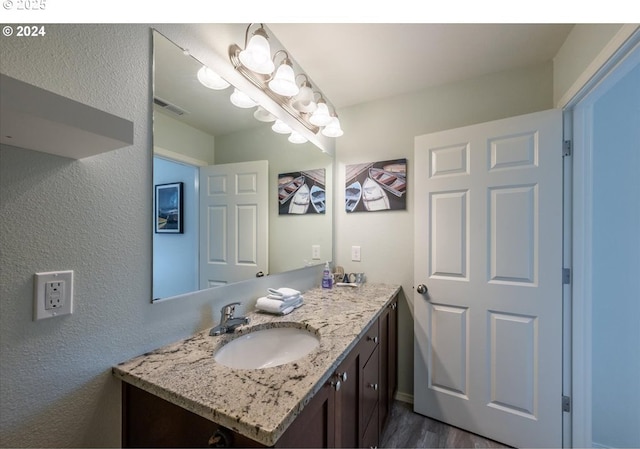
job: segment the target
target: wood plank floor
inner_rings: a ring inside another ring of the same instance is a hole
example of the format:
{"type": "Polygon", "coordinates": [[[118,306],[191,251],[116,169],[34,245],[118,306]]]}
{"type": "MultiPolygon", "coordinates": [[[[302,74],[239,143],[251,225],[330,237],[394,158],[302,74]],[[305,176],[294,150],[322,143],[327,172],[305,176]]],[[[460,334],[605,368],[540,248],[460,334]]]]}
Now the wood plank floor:
{"type": "Polygon", "coordinates": [[[413,412],[412,405],[401,401],[395,401],[392,408],[391,414],[380,441],[382,448],[506,448],[510,447],[429,418],[413,412]]]}

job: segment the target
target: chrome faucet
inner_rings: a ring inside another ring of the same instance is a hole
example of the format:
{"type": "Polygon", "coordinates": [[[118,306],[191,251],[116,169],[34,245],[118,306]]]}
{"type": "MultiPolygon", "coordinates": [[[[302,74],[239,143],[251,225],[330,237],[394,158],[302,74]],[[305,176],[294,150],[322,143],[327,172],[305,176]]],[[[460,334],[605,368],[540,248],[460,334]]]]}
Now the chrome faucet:
{"type": "Polygon", "coordinates": [[[239,302],[235,302],[222,306],[220,323],[211,330],[209,336],[217,336],[226,333],[232,333],[238,326],[249,323],[250,319],[247,317],[234,317],[235,306],[240,304],[239,302]]]}

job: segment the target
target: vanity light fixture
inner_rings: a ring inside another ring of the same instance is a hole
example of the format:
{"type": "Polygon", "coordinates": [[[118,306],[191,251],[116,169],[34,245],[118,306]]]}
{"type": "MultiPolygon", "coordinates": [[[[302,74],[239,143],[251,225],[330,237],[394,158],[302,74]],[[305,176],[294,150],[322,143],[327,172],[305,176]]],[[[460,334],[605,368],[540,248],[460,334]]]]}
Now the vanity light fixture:
{"type": "Polygon", "coordinates": [[[321,130],[322,134],[328,137],[333,137],[333,138],[342,136],[344,133],[340,126],[340,122],[337,115],[333,115],[328,125],[327,125],[321,130]]]}
{"type": "Polygon", "coordinates": [[[257,103],[253,100],[247,95],[243,92],[236,88],[234,88],[234,91],[230,97],[230,101],[236,106],[240,108],[251,108],[257,106],[257,103]]]}
{"type": "Polygon", "coordinates": [[[241,63],[246,67],[254,72],[267,75],[272,73],[275,67],[271,57],[271,52],[267,34],[262,23],[259,28],[254,32],[250,40],[247,42],[249,30],[252,24],[250,24],[245,33],[245,49],[239,52],[238,57],[241,63]]]}
{"type": "Polygon", "coordinates": [[[324,99],[320,93],[320,98],[317,103],[317,108],[310,117],[309,120],[310,123],[319,127],[327,126],[331,121],[332,118],[329,113],[328,107],[324,99]]]}
{"type": "Polygon", "coordinates": [[[303,72],[297,76],[304,76],[305,79],[301,85],[298,93],[292,100],[292,107],[296,110],[302,113],[312,113],[316,110],[317,106],[311,84],[308,79],[308,77],[303,72]]]}
{"type": "Polygon", "coordinates": [[[286,97],[293,97],[298,94],[299,88],[295,81],[295,76],[291,61],[287,52],[283,50],[278,50],[274,56],[274,60],[279,53],[284,53],[285,57],[279,66],[274,77],[267,83],[270,89],[277,94],[286,97]]]}
{"type": "Polygon", "coordinates": [[[277,51],[271,59],[268,36],[262,23],[259,27],[248,41],[249,31],[254,24],[250,23],[245,32],[245,49],[240,48],[236,43],[229,46],[229,57],[235,69],[284,109],[289,114],[314,134],[318,133],[331,124],[330,128],[321,134],[328,137],[337,137],[343,134],[337,115],[330,115],[326,101],[320,93],[320,100],[315,100],[311,84],[306,74],[302,73],[296,76],[290,55],[283,49],[277,51]],[[274,75],[276,57],[281,53],[285,56],[274,75]],[[306,78],[300,86],[296,83],[296,78],[301,75],[306,78]]]}
{"type": "Polygon", "coordinates": [[[230,86],[230,84],[214,71],[208,67],[203,65],[197,72],[197,78],[200,83],[204,86],[210,89],[217,90],[223,90],[230,86]]]}

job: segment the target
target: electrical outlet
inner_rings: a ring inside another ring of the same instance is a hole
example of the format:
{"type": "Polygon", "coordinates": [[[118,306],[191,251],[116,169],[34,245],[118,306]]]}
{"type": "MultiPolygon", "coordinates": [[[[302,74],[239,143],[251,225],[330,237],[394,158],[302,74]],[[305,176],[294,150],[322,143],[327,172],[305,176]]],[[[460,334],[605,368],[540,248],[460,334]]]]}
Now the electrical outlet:
{"type": "Polygon", "coordinates": [[[351,260],[354,261],[360,262],[361,260],[361,255],[360,246],[352,246],[351,251],[351,260]]]}
{"type": "Polygon", "coordinates": [[[45,310],[50,310],[60,308],[64,306],[65,286],[66,282],[62,280],[58,281],[51,281],[45,283],[45,292],[44,296],[45,310]]]}
{"type": "Polygon", "coordinates": [[[34,312],[33,319],[36,320],[69,314],[73,314],[73,271],[64,271],[36,273],[34,279],[34,312]]]}
{"type": "Polygon", "coordinates": [[[320,245],[312,245],[312,259],[315,260],[320,260],[321,256],[320,255],[320,245]]]}

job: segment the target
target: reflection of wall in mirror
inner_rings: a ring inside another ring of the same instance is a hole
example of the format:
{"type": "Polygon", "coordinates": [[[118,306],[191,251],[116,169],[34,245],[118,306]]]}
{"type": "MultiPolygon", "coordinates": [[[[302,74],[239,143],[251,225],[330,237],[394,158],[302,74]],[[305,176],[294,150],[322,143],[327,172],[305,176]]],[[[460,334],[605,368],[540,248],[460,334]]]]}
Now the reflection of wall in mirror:
{"type": "Polygon", "coordinates": [[[153,299],[164,298],[194,291],[198,289],[198,269],[197,265],[198,247],[198,223],[196,182],[199,170],[195,167],[159,158],[154,156],[153,173],[155,184],[162,184],[172,182],[183,182],[183,221],[184,225],[182,234],[171,234],[153,233],[153,299]]]}
{"type": "Polygon", "coordinates": [[[332,259],[332,232],[333,206],[332,201],[333,159],[310,143],[296,145],[287,141],[287,136],[274,133],[267,125],[239,133],[216,137],[216,163],[225,163],[249,161],[257,158],[269,160],[269,265],[271,274],[297,269],[309,264],[318,264],[332,259]],[[278,175],[283,173],[316,169],[325,169],[326,209],[325,214],[308,214],[297,216],[295,220],[283,215],[279,215],[278,187],[278,175]],[[320,245],[321,259],[311,260],[312,245],[320,245]]]}

